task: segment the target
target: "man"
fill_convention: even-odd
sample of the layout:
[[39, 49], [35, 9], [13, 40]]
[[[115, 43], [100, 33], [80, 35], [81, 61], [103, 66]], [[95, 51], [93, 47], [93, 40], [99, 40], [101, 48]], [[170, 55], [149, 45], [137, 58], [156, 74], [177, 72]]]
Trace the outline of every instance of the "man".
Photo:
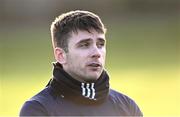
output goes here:
[[106, 49], [106, 41], [105, 36], [106, 30], [103, 24], [98, 16], [90, 12], [86, 11], [76, 10], [61, 15], [52, 23], [51, 27], [51, 31], [52, 41], [56, 63], [54, 62], [53, 77], [48, 84], [46, 88], [26, 102], [21, 109], [20, 116], [143, 116], [140, 110], [133, 100], [128, 97], [109, 88], [109, 77], [107, 73], [104, 68], [105, 63]]

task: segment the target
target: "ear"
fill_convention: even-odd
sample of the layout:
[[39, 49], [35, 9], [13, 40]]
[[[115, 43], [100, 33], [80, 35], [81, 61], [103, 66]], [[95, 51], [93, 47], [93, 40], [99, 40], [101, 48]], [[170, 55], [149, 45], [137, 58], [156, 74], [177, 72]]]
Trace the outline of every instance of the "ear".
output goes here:
[[57, 47], [54, 49], [54, 53], [56, 61], [63, 65], [65, 62], [66, 64], [66, 54], [64, 50], [61, 48]]

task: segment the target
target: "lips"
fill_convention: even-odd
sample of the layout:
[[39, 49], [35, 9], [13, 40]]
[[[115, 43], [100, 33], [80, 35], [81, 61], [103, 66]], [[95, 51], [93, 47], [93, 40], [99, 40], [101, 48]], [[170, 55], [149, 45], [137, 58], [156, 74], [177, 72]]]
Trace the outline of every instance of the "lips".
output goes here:
[[86, 66], [97, 68], [103, 66], [101, 64], [96, 62], [91, 62], [93, 63], [90, 63]]

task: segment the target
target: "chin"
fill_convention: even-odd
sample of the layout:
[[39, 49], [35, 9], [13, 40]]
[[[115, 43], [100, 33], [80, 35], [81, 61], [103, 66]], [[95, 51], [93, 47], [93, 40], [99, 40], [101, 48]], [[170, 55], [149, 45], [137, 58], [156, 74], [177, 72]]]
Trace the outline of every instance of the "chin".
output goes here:
[[91, 80], [91, 82], [94, 81], [98, 80], [100, 76], [101, 75], [96, 75], [98, 74], [94, 75], [90, 75], [87, 79], [86, 81], [90, 82]]
[[89, 81], [94, 81], [98, 80], [102, 72], [101, 70], [91, 70], [89, 71], [85, 73], [87, 73], [86, 75], [86, 79], [87, 83]]

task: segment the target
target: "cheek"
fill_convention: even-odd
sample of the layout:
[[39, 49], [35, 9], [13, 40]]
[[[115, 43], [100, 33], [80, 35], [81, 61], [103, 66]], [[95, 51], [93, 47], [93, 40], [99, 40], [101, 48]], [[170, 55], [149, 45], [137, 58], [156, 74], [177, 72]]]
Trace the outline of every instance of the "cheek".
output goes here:
[[102, 59], [101, 57], [103, 65], [105, 64], [106, 55], [106, 52], [105, 49], [102, 53]]
[[67, 63], [71, 65], [69, 66], [81, 66], [82, 63], [83, 65], [83, 61], [84, 63], [86, 59], [85, 58], [83, 54], [79, 53], [74, 53], [68, 56], [67, 57]]
[[102, 51], [102, 56], [105, 60], [106, 54], [106, 50], [104, 48]]

